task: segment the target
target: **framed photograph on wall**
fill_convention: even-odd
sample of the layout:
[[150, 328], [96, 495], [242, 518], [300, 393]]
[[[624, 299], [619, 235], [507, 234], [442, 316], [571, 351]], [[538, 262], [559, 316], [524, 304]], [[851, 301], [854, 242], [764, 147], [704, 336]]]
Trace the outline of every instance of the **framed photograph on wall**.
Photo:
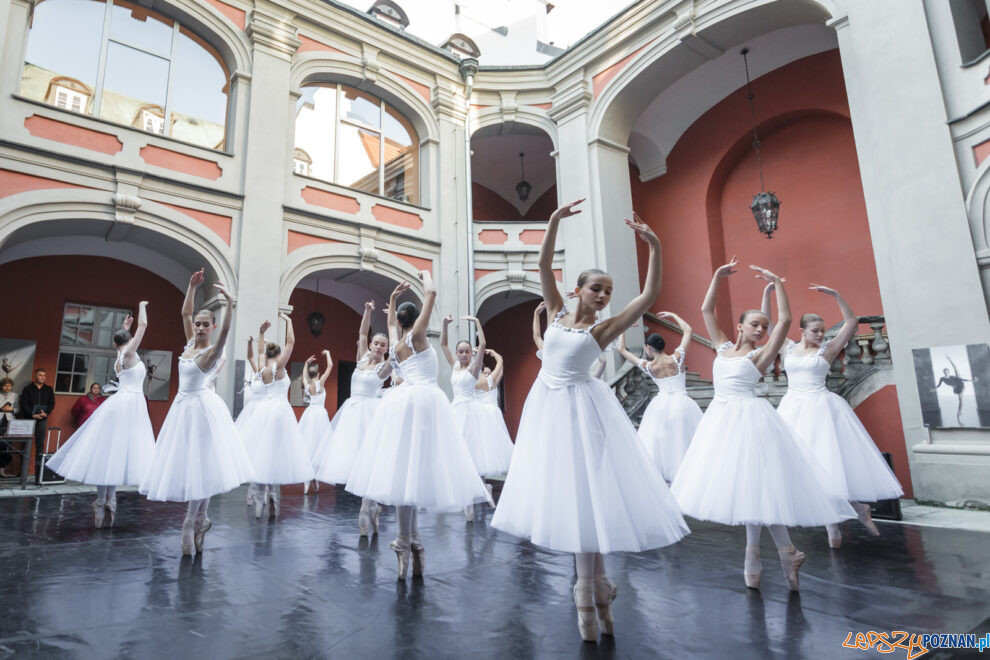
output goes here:
[[2, 371], [0, 378], [9, 378], [14, 382], [13, 391], [19, 393], [23, 388], [33, 380], [33, 370], [36, 347], [36, 342], [32, 340], [14, 339], [5, 339], [0, 339], [0, 367]]
[[139, 349], [138, 354], [145, 364], [147, 371], [145, 382], [144, 391], [149, 400], [156, 401], [166, 401], [169, 397], [173, 353], [169, 351]]
[[913, 349], [913, 356], [919, 397], [925, 426], [933, 428], [990, 428], [990, 347], [986, 343]]

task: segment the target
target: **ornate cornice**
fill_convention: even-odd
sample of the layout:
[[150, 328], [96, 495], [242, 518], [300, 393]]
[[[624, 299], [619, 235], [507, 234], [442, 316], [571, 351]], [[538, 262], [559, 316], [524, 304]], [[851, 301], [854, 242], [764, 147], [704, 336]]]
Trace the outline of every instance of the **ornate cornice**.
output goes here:
[[302, 42], [296, 38], [298, 29], [292, 24], [291, 18], [283, 18], [259, 9], [254, 9], [251, 13], [251, 22], [246, 26], [246, 31], [254, 47], [285, 60], [289, 62]]

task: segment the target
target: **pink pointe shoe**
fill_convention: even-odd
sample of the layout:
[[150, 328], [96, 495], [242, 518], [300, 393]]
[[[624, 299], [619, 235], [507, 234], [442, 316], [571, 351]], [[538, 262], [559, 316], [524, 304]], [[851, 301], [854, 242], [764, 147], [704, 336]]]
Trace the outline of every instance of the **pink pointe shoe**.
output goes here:
[[185, 556], [193, 556], [195, 553], [195, 546], [194, 542], [195, 526], [194, 521], [187, 518], [183, 523], [181, 537], [181, 544], [182, 554]]
[[410, 562], [410, 545], [409, 541], [397, 538], [388, 545], [397, 554], [398, 568], [398, 579], [403, 581], [406, 579]]
[[579, 631], [583, 640], [587, 642], [596, 642], [599, 635], [599, 624], [595, 606], [594, 587], [590, 579], [579, 579], [573, 588], [574, 599], [577, 610]]
[[758, 590], [760, 586], [762, 567], [759, 546], [755, 545], [747, 545], [745, 553], [744, 570], [744, 579], [745, 583], [748, 588]]
[[828, 537], [828, 544], [831, 549], [840, 549], [842, 540], [841, 532], [838, 525], [833, 524], [831, 525], [826, 525], [826, 529]]
[[417, 536], [410, 541], [410, 550], [412, 554], [412, 575], [415, 577], [423, 577], [425, 566], [425, 549]]
[[778, 548], [778, 553], [785, 578], [791, 591], [798, 592], [799, 590], [798, 570], [805, 561], [805, 554], [799, 551], [793, 546]]
[[203, 552], [203, 548], [205, 535], [212, 527], [212, 521], [204, 516], [202, 518], [197, 517], [194, 528], [194, 546], [196, 554], [200, 554]]
[[879, 536], [880, 534], [879, 530], [872, 519], [871, 508], [869, 504], [860, 502], [852, 503], [853, 507], [857, 513], [860, 521], [866, 528], [869, 534], [873, 536]]
[[593, 583], [594, 591], [594, 600], [602, 635], [614, 635], [614, 618], [611, 609], [611, 604], [615, 599], [617, 595], [617, 587], [606, 576], [602, 576], [596, 577]]
[[106, 503], [102, 500], [97, 500], [93, 502], [92, 507], [94, 515], [94, 527], [98, 529], [103, 527], [105, 514], [105, 509]]

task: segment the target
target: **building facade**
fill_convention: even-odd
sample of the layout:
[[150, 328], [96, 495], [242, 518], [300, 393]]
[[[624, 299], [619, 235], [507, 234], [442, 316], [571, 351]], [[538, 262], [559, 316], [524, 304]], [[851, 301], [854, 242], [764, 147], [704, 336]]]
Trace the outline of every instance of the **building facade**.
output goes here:
[[[34, 364], [53, 374], [59, 401], [53, 419], [67, 428], [72, 398], [110, 374], [109, 329], [142, 298], [152, 301], [146, 347], [162, 365], [151, 411], [157, 429], [177, 384], [168, 366], [184, 342], [178, 312], [189, 273], [200, 267], [235, 290], [234, 330], [220, 389], [233, 406], [247, 339], [280, 310], [293, 312], [299, 361], [325, 347], [335, 355], [343, 397], [361, 309], [368, 299], [381, 309], [395, 284], [431, 270], [440, 290], [433, 328], [444, 315], [476, 313], [507, 362], [506, 413], [513, 428], [538, 367], [528, 330], [539, 291], [536, 260], [545, 220], [558, 203], [587, 197], [584, 213], [565, 222], [554, 263], [564, 289], [588, 266], [606, 268], [615, 279], [614, 309], [637, 294], [645, 257], [620, 221], [638, 210], [664, 243], [663, 291], [653, 311], [674, 310], [701, 330], [699, 307], [713, 269], [735, 255], [787, 276], [795, 313], [820, 312], [832, 326], [841, 316], [805, 284], [816, 281], [838, 288], [866, 321], [845, 362], [870, 366], [876, 357], [890, 368], [861, 370], [848, 396], [910, 492], [924, 501], [990, 501], [990, 401], [978, 374], [990, 372], [977, 347], [970, 352], [970, 400], [982, 424], [934, 423], [925, 402], [939, 399], [918, 376], [915, 350], [984, 345], [990, 340], [990, 27], [985, 0], [878, 0], [646, 0], [633, 4], [566, 50], [535, 66], [477, 66], [476, 40], [459, 33], [436, 45], [406, 32], [399, 2], [374, 2], [367, 13], [331, 0], [139, 0], [0, 0], [0, 273], [9, 286], [5, 338], [37, 341]], [[757, 230], [748, 206], [760, 183], [760, 166], [766, 186], [782, 199], [779, 230], [769, 242]], [[759, 305], [760, 283], [740, 274], [718, 305], [723, 320]], [[703, 378], [711, 374], [711, 346], [700, 336], [687, 363]], [[318, 338], [306, 328], [311, 311], [328, 319]], [[748, 47], [754, 112], [748, 100], [742, 48]], [[760, 163], [752, 147], [754, 123], [761, 139]], [[650, 316], [650, 326], [673, 337], [672, 330]], [[633, 348], [643, 345], [637, 329], [627, 336]]]

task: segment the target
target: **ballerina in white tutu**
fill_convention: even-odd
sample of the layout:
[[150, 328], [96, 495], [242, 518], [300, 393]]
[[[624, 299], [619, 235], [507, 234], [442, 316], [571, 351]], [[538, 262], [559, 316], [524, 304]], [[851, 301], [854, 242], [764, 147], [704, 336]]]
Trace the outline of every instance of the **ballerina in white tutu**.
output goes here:
[[567, 313], [551, 267], [560, 220], [576, 214], [577, 201], [561, 207], [550, 217], [539, 255], [540, 281], [550, 323], [544, 338], [542, 369], [525, 402], [512, 461], [491, 526], [544, 547], [576, 554], [577, 582], [574, 588], [579, 630], [584, 641], [597, 640], [600, 621], [603, 634], [613, 635], [611, 604], [618, 591], [605, 574], [604, 553], [619, 551], [637, 552], [672, 544], [689, 532], [677, 505], [615, 396], [602, 381], [592, 378], [589, 369], [605, 348], [644, 314], [659, 294], [661, 274], [660, 240], [637, 216], [625, 224], [649, 245], [650, 254], [644, 289], [619, 314], [599, 323], [596, 314], [608, 305], [612, 292], [612, 278], [598, 269], [584, 271], [577, 280], [575, 312]]
[[[234, 424], [240, 433], [246, 428], [254, 405], [262, 393], [263, 385], [257, 363], [253, 337], [248, 337], [247, 344], [247, 354], [246, 361], [250, 371], [246, 373], [242, 390], [243, 403], [240, 411]], [[263, 498], [258, 491], [258, 484], [252, 482], [248, 485], [246, 500], [247, 506], [254, 507], [256, 499], [260, 498], [263, 504]], [[259, 335], [259, 342], [264, 343], [264, 330], [271, 326], [266, 320]]]
[[202, 552], [205, 533], [213, 526], [207, 514], [210, 497], [230, 490], [251, 479], [251, 465], [242, 445], [229, 411], [221, 398], [207, 386], [210, 374], [223, 351], [229, 332], [234, 300], [223, 285], [218, 283], [213, 285], [227, 302], [215, 344], [210, 344], [211, 333], [217, 328], [214, 312], [204, 308], [193, 316], [196, 289], [205, 281], [202, 268], [191, 276], [182, 308], [182, 321], [188, 343], [178, 359], [179, 389], [158, 435], [152, 460], [138, 490], [151, 500], [189, 502], [182, 530], [182, 551], [184, 555]]
[[362, 444], [346, 485], [349, 492], [397, 507], [398, 537], [389, 545], [397, 554], [399, 579], [404, 581], [410, 564], [414, 576], [422, 576], [424, 569], [424, 548], [418, 535], [417, 508], [459, 509], [479, 499], [491, 501], [483, 482], [476, 472], [470, 455], [454, 425], [447, 398], [437, 385], [438, 363], [436, 353], [426, 336], [437, 293], [429, 270], [418, 273], [424, 287], [423, 309], [409, 301], [397, 306], [397, 298], [410, 287], [408, 282], [401, 283], [391, 294], [388, 315], [389, 338], [392, 346], [392, 364], [400, 366], [403, 383], [384, 398]]
[[[537, 349], [535, 354], [538, 359], [542, 360], [543, 354], [543, 336], [541, 327], [540, 314], [546, 310], [546, 301], [541, 301], [534, 310], [532, 333], [533, 341]], [[593, 364], [590, 371], [592, 378], [603, 378], [607, 365], [606, 353], [613, 351], [617, 343], [613, 342], [604, 348], [602, 353]], [[568, 300], [575, 298], [577, 294], [572, 291], [567, 291], [564, 296]], [[598, 320], [597, 313], [595, 319]]]
[[[325, 407], [326, 395], [325, 384], [333, 368], [333, 362], [329, 350], [322, 350], [323, 355], [326, 359], [326, 368], [321, 375], [315, 354], [307, 358], [303, 371], [302, 385], [306, 396], [308, 400], [308, 404], [299, 421], [300, 432], [307, 445], [307, 452], [313, 462], [322, 439], [329, 437], [331, 430], [330, 418]], [[319, 489], [319, 481], [315, 478], [304, 484], [304, 494], [308, 493], [311, 488], [317, 493]]]
[[[369, 342], [372, 312], [375, 308], [373, 301], [365, 302], [357, 344], [356, 366], [351, 376], [350, 395], [334, 416], [329, 434], [324, 437], [314, 457], [318, 480], [335, 484], [346, 484], [357, 456], [363, 444], [369, 428], [379, 409], [383, 385], [390, 375], [395, 379], [395, 375], [386, 358], [389, 345], [387, 336], [380, 332], [373, 334]], [[362, 501], [358, 519], [359, 536], [368, 536], [370, 530], [377, 534], [382, 507], [371, 498], [365, 497]]]
[[[501, 474], [507, 471], [511, 457], [511, 442], [497, 434], [497, 428], [490, 425], [490, 417], [480, 394], [489, 388], [481, 376], [487, 343], [483, 329], [479, 321], [474, 316], [465, 316], [461, 319], [473, 322], [477, 329], [478, 346], [475, 350], [467, 340], [460, 340], [455, 347], [456, 357], [448, 348], [448, 327], [453, 318], [449, 315], [443, 319], [440, 341], [441, 349], [452, 369], [450, 380], [454, 396], [450, 408], [455, 425], [470, 453], [478, 474], [483, 477]], [[464, 508], [468, 521], [472, 521], [474, 517], [474, 504]]]
[[787, 526], [821, 526], [856, 516], [846, 501], [819, 482], [819, 469], [805, 459], [791, 430], [766, 399], [756, 397], [754, 389], [768, 365], [774, 361], [791, 323], [789, 303], [780, 278], [767, 270], [751, 265], [759, 278], [775, 283], [779, 319], [764, 347], [756, 347], [767, 334], [770, 319], [758, 309], [742, 313], [733, 344], [720, 328], [714, 312], [720, 280], [734, 274], [738, 261], [734, 258], [716, 271], [701, 309], [706, 327], [718, 351], [713, 366], [714, 399], [703, 416], [671, 487], [686, 515], [729, 525], [745, 525], [747, 540], [743, 577], [748, 588], [759, 588], [761, 573], [759, 546], [761, 527], [767, 525], [776, 546], [785, 578], [792, 592], [799, 590], [798, 571], [806, 556], [794, 548]]
[[643, 414], [638, 433], [654, 462], [668, 484], [672, 482], [703, 414], [699, 406], [687, 393], [684, 363], [693, 333], [692, 328], [679, 316], [670, 312], [660, 312], [659, 318], [672, 318], [682, 330], [681, 344], [670, 354], [664, 353], [665, 341], [659, 334], [653, 333], [646, 338], [645, 346], [646, 358], [640, 359], [627, 350], [624, 335], [619, 338], [618, 350], [626, 360], [640, 369], [655, 382], [659, 390]]
[[494, 440], [495, 445], [505, 454], [506, 472], [511, 459], [513, 444], [504, 420], [504, 416], [499, 406], [499, 389], [504, 373], [504, 361], [501, 355], [494, 350], [486, 348], [485, 354], [493, 358], [495, 362], [495, 369], [484, 366], [475, 387], [475, 395], [482, 404], [481, 411], [483, 418], [483, 425], [488, 429]]
[[298, 423], [287, 398], [290, 382], [286, 367], [293, 351], [295, 340], [292, 322], [286, 314], [279, 313], [278, 318], [286, 322], [285, 343], [284, 349], [273, 342], [259, 343], [259, 363], [262, 386], [247, 421], [240, 430], [245, 449], [251, 461], [258, 492], [264, 491], [261, 499], [255, 498], [255, 516], [260, 519], [265, 502], [269, 504], [269, 517], [277, 517], [280, 505], [280, 488], [282, 484], [303, 483], [314, 479], [314, 472], [305, 440], [300, 432]]
[[140, 301], [138, 308], [138, 318], [133, 337], [129, 331], [134, 319], [128, 315], [121, 329], [114, 334], [113, 339], [118, 355], [114, 368], [118, 381], [115, 393], [97, 409], [48, 462], [49, 467], [65, 478], [97, 486], [97, 496], [93, 506], [95, 528], [113, 525], [117, 506], [116, 491], [118, 486], [139, 484], [151, 461], [156, 444], [143, 389], [147, 369], [137, 353], [147, 327], [147, 301]]
[[[904, 491], [866, 430], [845, 399], [827, 389], [826, 380], [831, 365], [858, 329], [858, 318], [838, 292], [828, 287], [812, 284], [809, 289], [833, 296], [845, 320], [835, 337], [826, 341], [824, 320], [818, 314], [805, 314], [800, 319], [801, 338], [799, 342], [788, 340], [782, 352], [784, 367], [787, 374], [788, 388], [777, 409], [780, 414], [794, 429], [799, 445], [809, 459], [824, 469], [828, 483], [847, 499], [870, 534], [879, 536], [879, 531], [872, 520], [869, 502], [900, 497]], [[829, 546], [837, 550], [841, 545], [841, 533], [837, 524], [826, 524]]]

